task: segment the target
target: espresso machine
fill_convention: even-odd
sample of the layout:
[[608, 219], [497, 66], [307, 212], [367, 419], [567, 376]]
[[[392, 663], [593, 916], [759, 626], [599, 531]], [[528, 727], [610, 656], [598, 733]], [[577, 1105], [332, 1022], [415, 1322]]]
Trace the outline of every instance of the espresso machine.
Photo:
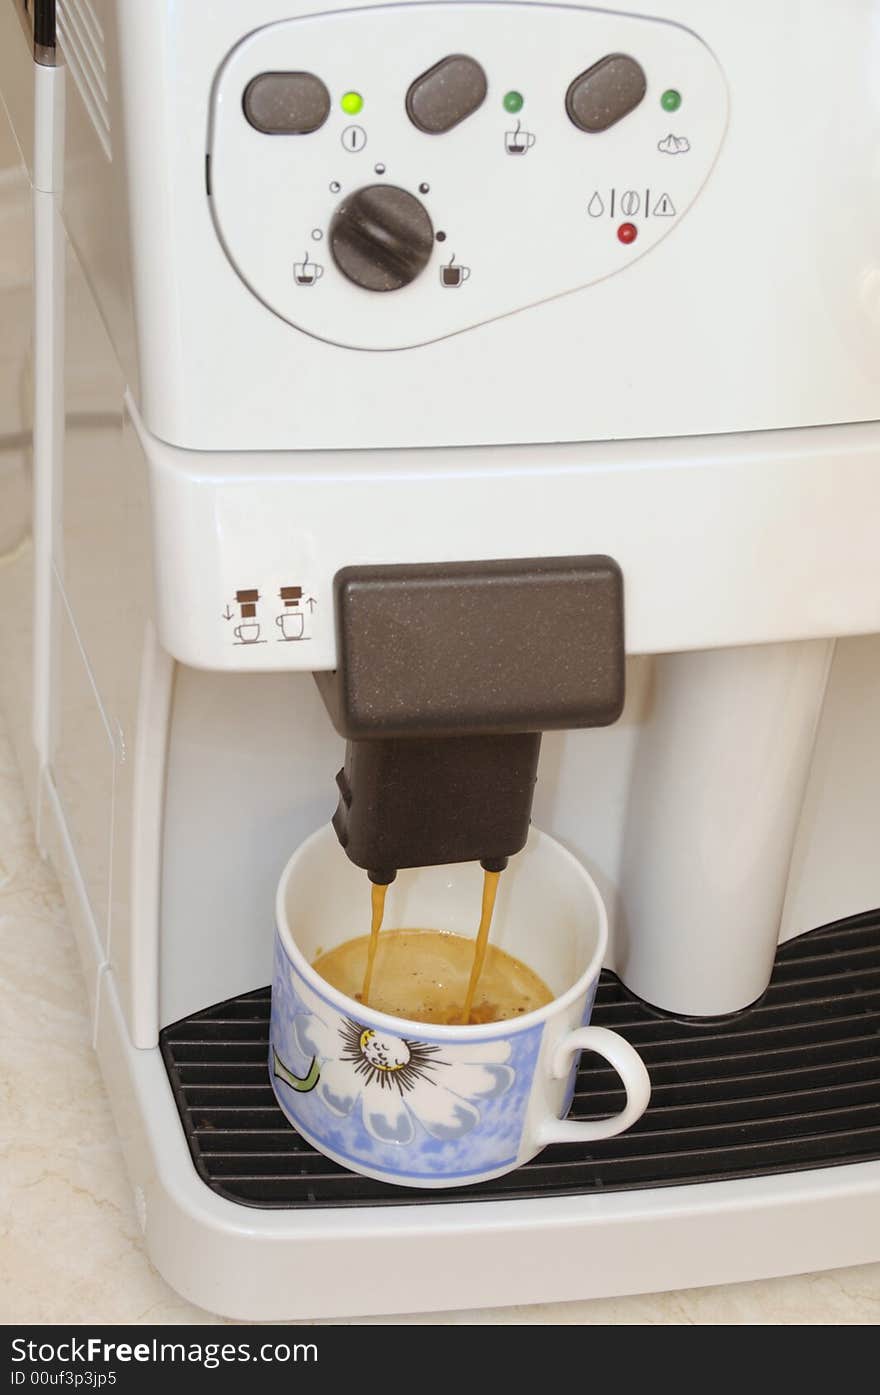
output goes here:
[[[338, 7], [295, 0], [0, 0], [4, 259], [0, 401], [0, 695], [28, 789], [37, 838], [58, 873], [80, 949], [95, 1037], [150, 1257], [190, 1301], [238, 1319], [272, 1320], [562, 1300], [750, 1279], [880, 1260], [880, 547], [880, 263], [877, 250], [877, 0], [786, 6], [647, 0], [635, 12], [470, 0]], [[560, 1144], [498, 1181], [428, 1196], [344, 1172], [301, 1141], [274, 1104], [265, 1066], [275, 884], [293, 848], [335, 814], [342, 849], [379, 878], [413, 861], [513, 857], [531, 818], [580, 857], [610, 912], [609, 956], [594, 1016], [635, 1043], [652, 1075], [652, 1106], [632, 1132], [590, 1149]], [[614, 1076], [585, 1057], [572, 1109], [580, 1118], [617, 1109]], [[469, 782], [467, 838], [439, 795]], [[374, 813], [409, 759], [394, 817]]]

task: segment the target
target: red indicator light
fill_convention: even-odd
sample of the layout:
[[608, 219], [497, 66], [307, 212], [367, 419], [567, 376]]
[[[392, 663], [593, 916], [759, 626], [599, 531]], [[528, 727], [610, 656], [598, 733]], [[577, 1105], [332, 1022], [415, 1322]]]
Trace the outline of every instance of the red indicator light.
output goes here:
[[617, 230], [617, 236], [620, 242], [627, 245], [632, 243], [636, 240], [638, 233], [637, 227], [633, 223], [627, 222], [620, 225]]

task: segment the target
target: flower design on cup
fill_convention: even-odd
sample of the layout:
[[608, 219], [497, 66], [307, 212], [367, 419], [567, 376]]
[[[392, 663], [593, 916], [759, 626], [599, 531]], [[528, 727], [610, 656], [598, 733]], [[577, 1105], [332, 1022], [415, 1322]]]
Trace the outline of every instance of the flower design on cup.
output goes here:
[[[294, 1037], [300, 1050], [320, 1067], [315, 1091], [327, 1108], [338, 1117], [348, 1117], [359, 1103], [365, 1129], [377, 1142], [407, 1145], [416, 1137], [417, 1123], [435, 1140], [458, 1139], [480, 1123], [479, 1101], [490, 1100], [509, 1090], [515, 1079], [515, 1071], [505, 1063], [511, 1051], [506, 1039], [462, 1045], [429, 1043], [370, 1028], [352, 1018], [329, 1013], [330, 1021], [314, 1010], [298, 1013], [293, 1020]], [[304, 985], [297, 985], [301, 997]]]

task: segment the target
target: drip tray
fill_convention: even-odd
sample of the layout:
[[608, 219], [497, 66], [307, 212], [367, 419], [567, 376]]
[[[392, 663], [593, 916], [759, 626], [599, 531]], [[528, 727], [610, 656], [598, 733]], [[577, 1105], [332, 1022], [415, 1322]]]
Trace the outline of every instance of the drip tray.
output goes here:
[[[392, 1186], [343, 1170], [302, 1140], [276, 1105], [267, 1070], [270, 989], [238, 996], [171, 1025], [160, 1034], [161, 1049], [196, 1169], [206, 1184], [228, 1200], [265, 1209], [444, 1203], [464, 1199], [516, 1199], [698, 1183], [860, 1162], [880, 1157], [880, 910], [843, 920], [803, 936], [779, 949], [769, 990], [757, 1004], [737, 1015], [711, 1020], [682, 1020], [656, 1013], [632, 996], [611, 972], [602, 974], [592, 1021], [620, 1032], [641, 1052], [654, 1087], [649, 1110], [628, 1133], [593, 1145], [555, 1144], [518, 1170], [490, 1182], [438, 1192]], [[589, 1119], [619, 1111], [624, 1100], [614, 1072], [593, 1056], [584, 1056], [569, 1118]]]

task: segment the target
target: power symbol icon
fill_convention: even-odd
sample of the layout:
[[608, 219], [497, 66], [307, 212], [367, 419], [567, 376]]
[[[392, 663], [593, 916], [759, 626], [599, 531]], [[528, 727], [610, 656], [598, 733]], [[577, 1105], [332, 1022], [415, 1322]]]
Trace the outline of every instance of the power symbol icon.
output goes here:
[[365, 131], [360, 125], [349, 125], [344, 128], [341, 135], [341, 143], [344, 149], [351, 153], [356, 153], [362, 150], [367, 142], [367, 136]]

